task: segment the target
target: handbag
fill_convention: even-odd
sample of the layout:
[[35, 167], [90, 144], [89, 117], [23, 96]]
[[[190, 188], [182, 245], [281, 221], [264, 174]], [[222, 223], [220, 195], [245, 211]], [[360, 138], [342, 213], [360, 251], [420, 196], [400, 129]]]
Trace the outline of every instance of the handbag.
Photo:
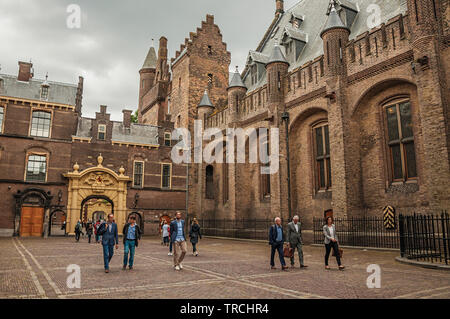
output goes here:
[[[339, 257], [342, 258], [343, 256], [343, 249], [339, 248], [338, 249]], [[333, 249], [332, 254], [332, 256], [335, 257], [335, 252]]]
[[289, 258], [291, 258], [293, 255], [293, 250], [289, 245], [285, 245], [283, 252], [284, 257]]

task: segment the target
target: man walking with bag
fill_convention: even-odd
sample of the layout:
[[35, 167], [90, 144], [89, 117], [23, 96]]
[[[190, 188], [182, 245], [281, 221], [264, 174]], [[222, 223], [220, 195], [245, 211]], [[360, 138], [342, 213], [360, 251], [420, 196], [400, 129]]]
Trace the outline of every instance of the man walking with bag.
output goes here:
[[288, 224], [287, 233], [287, 240], [291, 249], [292, 249], [292, 253], [290, 258], [291, 264], [291, 268], [295, 268], [295, 251], [297, 248], [300, 264], [300, 268], [305, 268], [307, 267], [304, 263], [302, 247], [302, 243], [301, 224], [298, 216], [294, 216], [293, 221]]
[[276, 269], [274, 261], [275, 253], [277, 250], [279, 256], [280, 262], [282, 266], [282, 270], [286, 270], [288, 268], [285, 262], [283, 249], [284, 239], [283, 229], [281, 225], [281, 220], [278, 216], [275, 219], [275, 225], [270, 226], [269, 237], [269, 243], [271, 246], [271, 259], [270, 261], [271, 269]]

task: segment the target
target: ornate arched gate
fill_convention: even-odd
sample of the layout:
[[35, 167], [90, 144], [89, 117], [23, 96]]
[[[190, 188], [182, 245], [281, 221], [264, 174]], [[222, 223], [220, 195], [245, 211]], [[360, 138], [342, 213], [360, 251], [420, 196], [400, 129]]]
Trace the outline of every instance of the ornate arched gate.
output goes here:
[[113, 204], [115, 217], [119, 232], [122, 231], [127, 215], [126, 201], [127, 193], [127, 184], [131, 179], [124, 175], [125, 169], [121, 167], [118, 174], [112, 170], [102, 166], [103, 158], [101, 155], [97, 158], [98, 165], [80, 172], [78, 163], [73, 166], [74, 171], [63, 175], [69, 179], [67, 215], [67, 233], [73, 234], [77, 220], [80, 219], [80, 214], [83, 204], [90, 198], [107, 198]]

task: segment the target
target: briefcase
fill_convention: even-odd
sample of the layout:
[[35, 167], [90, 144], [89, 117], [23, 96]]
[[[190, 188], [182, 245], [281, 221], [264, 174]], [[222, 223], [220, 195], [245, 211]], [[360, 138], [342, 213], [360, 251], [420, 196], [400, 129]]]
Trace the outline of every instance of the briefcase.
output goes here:
[[[341, 258], [343, 257], [343, 249], [339, 248], [338, 251], [340, 259]], [[334, 257], [335, 256], [334, 249], [332, 252], [332, 256]]]
[[289, 245], [285, 245], [283, 253], [285, 258], [291, 258], [293, 255], [293, 250]]

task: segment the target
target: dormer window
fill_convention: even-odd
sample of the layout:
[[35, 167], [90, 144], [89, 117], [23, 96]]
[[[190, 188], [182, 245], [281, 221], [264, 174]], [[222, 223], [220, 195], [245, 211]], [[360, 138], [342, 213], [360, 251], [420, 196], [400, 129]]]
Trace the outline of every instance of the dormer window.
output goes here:
[[300, 27], [304, 20], [304, 17], [302, 15], [298, 15], [294, 13], [292, 13], [290, 22], [293, 28], [297, 29], [300, 28]]
[[42, 86], [41, 89], [41, 94], [40, 99], [43, 100], [48, 100], [48, 96], [49, 88], [48, 86]]
[[102, 124], [99, 124], [98, 127], [98, 140], [105, 140], [106, 138], [106, 125]]

